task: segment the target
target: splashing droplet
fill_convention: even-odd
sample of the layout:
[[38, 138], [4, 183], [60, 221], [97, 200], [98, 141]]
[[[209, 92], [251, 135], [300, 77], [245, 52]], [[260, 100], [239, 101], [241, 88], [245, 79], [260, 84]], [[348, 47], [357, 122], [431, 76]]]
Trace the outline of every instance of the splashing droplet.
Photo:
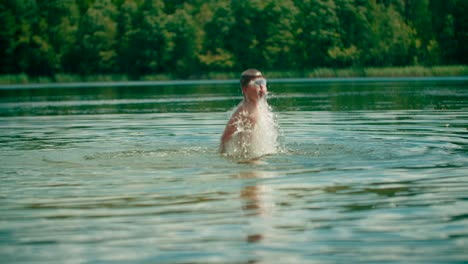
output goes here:
[[242, 113], [235, 122], [236, 130], [230, 140], [227, 142], [225, 154], [229, 157], [238, 160], [249, 160], [259, 158], [266, 155], [278, 153], [278, 127], [275, 116], [265, 99], [259, 101], [258, 107], [253, 120], [247, 117], [248, 113]]

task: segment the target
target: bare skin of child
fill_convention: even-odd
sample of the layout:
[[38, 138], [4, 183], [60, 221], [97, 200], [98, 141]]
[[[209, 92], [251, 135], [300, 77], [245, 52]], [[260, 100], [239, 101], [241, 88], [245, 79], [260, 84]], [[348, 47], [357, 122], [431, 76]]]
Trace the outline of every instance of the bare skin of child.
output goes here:
[[242, 73], [240, 83], [241, 81], [241, 86], [244, 97], [242, 101], [232, 115], [226, 126], [221, 138], [220, 151], [222, 153], [226, 153], [226, 145], [235, 133], [239, 132], [239, 124], [243, 124], [243, 127], [248, 127], [253, 128], [256, 124], [259, 117], [259, 102], [266, 99], [267, 89], [266, 81], [261, 72], [255, 69], [248, 69]]

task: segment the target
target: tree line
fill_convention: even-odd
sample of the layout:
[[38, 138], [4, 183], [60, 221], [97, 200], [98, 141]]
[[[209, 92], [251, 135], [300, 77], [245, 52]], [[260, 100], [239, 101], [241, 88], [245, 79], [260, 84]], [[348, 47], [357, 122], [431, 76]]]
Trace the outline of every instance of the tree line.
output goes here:
[[0, 4], [0, 74], [26, 73], [31, 76], [53, 76], [59, 73], [86, 75], [105, 74], [124, 74], [136, 80], [142, 75], [167, 74], [180, 78], [196, 76], [204, 72], [216, 72], [239, 71], [250, 67], [279, 71], [300, 71], [323, 67], [343, 68], [348, 67], [378, 67], [389, 66], [467, 64], [468, 22], [468, 1], [463, 0], [246, 0], [39, 0], [3, 0]]

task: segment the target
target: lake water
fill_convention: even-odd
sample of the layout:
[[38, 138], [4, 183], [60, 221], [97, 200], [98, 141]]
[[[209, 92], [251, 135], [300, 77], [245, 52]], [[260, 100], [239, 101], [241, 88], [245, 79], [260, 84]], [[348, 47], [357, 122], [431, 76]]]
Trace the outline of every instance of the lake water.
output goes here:
[[281, 152], [263, 158], [256, 164], [239, 164], [218, 154], [219, 140], [230, 113], [240, 100], [240, 91], [236, 82], [203, 82], [135, 85], [61, 86], [0, 87], [0, 258], [2, 263], [466, 263], [468, 257], [468, 78], [455, 79], [303, 81], [270, 80], [269, 101], [279, 125]]

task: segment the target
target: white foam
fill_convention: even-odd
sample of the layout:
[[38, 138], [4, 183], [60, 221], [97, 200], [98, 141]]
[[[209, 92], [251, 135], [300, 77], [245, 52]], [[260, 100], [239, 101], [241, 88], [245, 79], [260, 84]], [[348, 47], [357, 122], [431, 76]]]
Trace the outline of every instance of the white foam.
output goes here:
[[236, 126], [236, 130], [229, 141], [226, 144], [226, 155], [232, 158], [240, 160], [249, 160], [258, 158], [270, 154], [278, 153], [278, 127], [275, 116], [271, 110], [271, 108], [265, 100], [260, 100], [258, 107], [258, 111], [255, 124], [253, 124], [245, 118], [240, 117], [235, 124]]

